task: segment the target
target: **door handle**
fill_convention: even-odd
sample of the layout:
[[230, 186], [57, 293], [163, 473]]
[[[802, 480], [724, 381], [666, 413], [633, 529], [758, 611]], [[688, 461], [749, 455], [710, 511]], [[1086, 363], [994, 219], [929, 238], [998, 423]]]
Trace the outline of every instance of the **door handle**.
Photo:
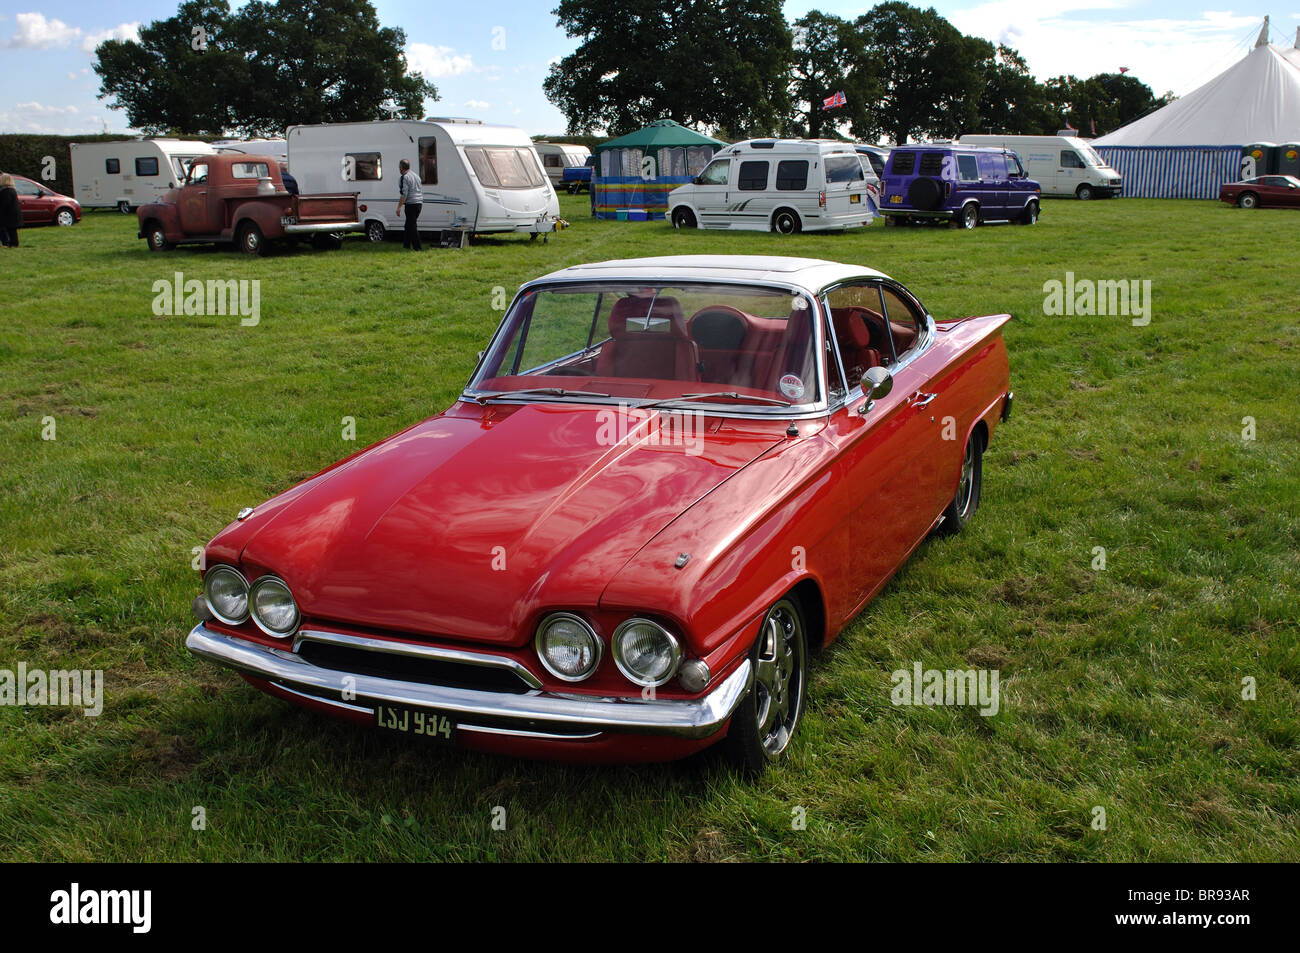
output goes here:
[[935, 393], [929, 393], [919, 392], [913, 396], [912, 401], [913, 406], [922, 407], [927, 405], [938, 395]]

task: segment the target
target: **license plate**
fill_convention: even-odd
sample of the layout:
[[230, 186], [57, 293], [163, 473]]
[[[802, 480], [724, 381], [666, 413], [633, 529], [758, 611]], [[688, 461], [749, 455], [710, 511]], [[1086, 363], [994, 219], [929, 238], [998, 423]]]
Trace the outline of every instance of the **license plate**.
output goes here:
[[440, 743], [455, 743], [456, 725], [451, 718], [441, 712], [398, 705], [380, 704], [375, 708], [375, 721], [376, 727], [412, 736], [416, 736]]
[[889, 200], [891, 204], [902, 204], [902, 196], [896, 194], [890, 196], [890, 200]]
[[860, 204], [861, 200], [861, 195], [855, 193], [850, 195], [850, 204]]
[[282, 216], [280, 219], [280, 224], [283, 226], [289, 226], [295, 224], [296, 220], [293, 216]]

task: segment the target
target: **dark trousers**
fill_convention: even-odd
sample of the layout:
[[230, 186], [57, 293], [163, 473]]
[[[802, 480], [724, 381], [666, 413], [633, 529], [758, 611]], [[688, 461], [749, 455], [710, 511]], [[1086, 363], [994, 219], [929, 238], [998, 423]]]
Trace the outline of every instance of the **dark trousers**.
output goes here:
[[422, 250], [417, 223], [423, 205], [409, 203], [404, 206], [405, 214], [404, 247], [416, 250]]
[[0, 227], [0, 246], [7, 247], [19, 247], [18, 228], [8, 228]]

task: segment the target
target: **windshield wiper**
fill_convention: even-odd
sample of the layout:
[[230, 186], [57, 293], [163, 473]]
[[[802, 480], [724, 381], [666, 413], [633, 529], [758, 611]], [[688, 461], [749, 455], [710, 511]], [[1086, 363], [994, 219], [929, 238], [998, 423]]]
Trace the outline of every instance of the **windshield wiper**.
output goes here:
[[537, 395], [559, 397], [585, 397], [608, 398], [611, 394], [581, 390], [571, 390], [555, 387], [542, 387], [527, 389], [501, 391], [478, 395], [472, 395], [472, 399], [483, 405], [489, 401], [498, 398], [529, 395]]
[[793, 406], [790, 402], [782, 400], [754, 395], [741, 394], [737, 392], [711, 392], [686, 394], [638, 405], [639, 409], [655, 408], [688, 401], [701, 401], [720, 398], [725, 398], [745, 402], [770, 404], [787, 407]]

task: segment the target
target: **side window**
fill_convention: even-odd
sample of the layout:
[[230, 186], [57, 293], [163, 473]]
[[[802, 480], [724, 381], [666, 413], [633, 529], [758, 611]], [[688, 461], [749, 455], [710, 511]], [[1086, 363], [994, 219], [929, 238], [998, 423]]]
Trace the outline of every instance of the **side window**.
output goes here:
[[157, 176], [159, 171], [159, 165], [157, 157], [139, 157], [135, 159], [135, 174], [138, 176]]
[[767, 187], [769, 164], [767, 160], [759, 161], [752, 160], [741, 162], [738, 173], [738, 190], [763, 191]]
[[991, 153], [977, 153], [978, 170], [982, 179], [1000, 180], [1006, 176], [1006, 166], [1002, 155]]
[[858, 386], [864, 373], [872, 366], [888, 367], [895, 363], [895, 357], [882, 302], [879, 283], [874, 281], [839, 286], [826, 296], [826, 305], [831, 317], [835, 342], [844, 370], [846, 388], [851, 389]]
[[105, 158], [105, 170], [106, 174], [120, 174], [120, 159], [116, 158]]
[[418, 156], [420, 180], [423, 185], [437, 185], [437, 172], [436, 139], [432, 137], [421, 137], [418, 141]]
[[895, 352], [899, 359], [905, 358], [907, 354], [919, 341], [922, 329], [922, 318], [915, 305], [894, 289], [887, 285], [883, 285], [881, 290], [889, 331]]
[[976, 156], [968, 154], [960, 154], [957, 156], [960, 181], [967, 182], [973, 182], [978, 181], [979, 175]]
[[15, 179], [13, 184], [18, 195], [38, 196], [42, 193], [39, 187], [25, 180]]
[[[345, 153], [345, 170], [350, 166], [354, 172], [352, 180], [357, 181], [374, 181], [382, 179], [382, 163], [380, 153], [374, 152], [367, 153]], [[349, 158], [353, 162], [346, 162]]]
[[825, 339], [824, 357], [825, 375], [827, 386], [828, 402], [833, 403], [843, 400], [847, 394], [847, 388], [840, 370], [840, 362], [837, 358], [835, 341], [830, 329], [823, 327]]
[[1060, 154], [1060, 164], [1061, 168], [1076, 168], [1080, 169], [1085, 167], [1083, 161], [1075, 152], [1068, 150], [1062, 150]]
[[194, 185], [206, 183], [208, 176], [208, 167], [206, 163], [198, 162], [191, 163], [187, 184]]
[[783, 160], [778, 162], [776, 180], [776, 189], [780, 191], [802, 191], [807, 189], [808, 168], [809, 164], [807, 160]]
[[711, 162], [699, 176], [700, 184], [707, 185], [727, 185], [730, 165], [730, 160], [724, 159]]
[[941, 152], [926, 152], [921, 154], [918, 172], [920, 176], [941, 176], [945, 154]]

